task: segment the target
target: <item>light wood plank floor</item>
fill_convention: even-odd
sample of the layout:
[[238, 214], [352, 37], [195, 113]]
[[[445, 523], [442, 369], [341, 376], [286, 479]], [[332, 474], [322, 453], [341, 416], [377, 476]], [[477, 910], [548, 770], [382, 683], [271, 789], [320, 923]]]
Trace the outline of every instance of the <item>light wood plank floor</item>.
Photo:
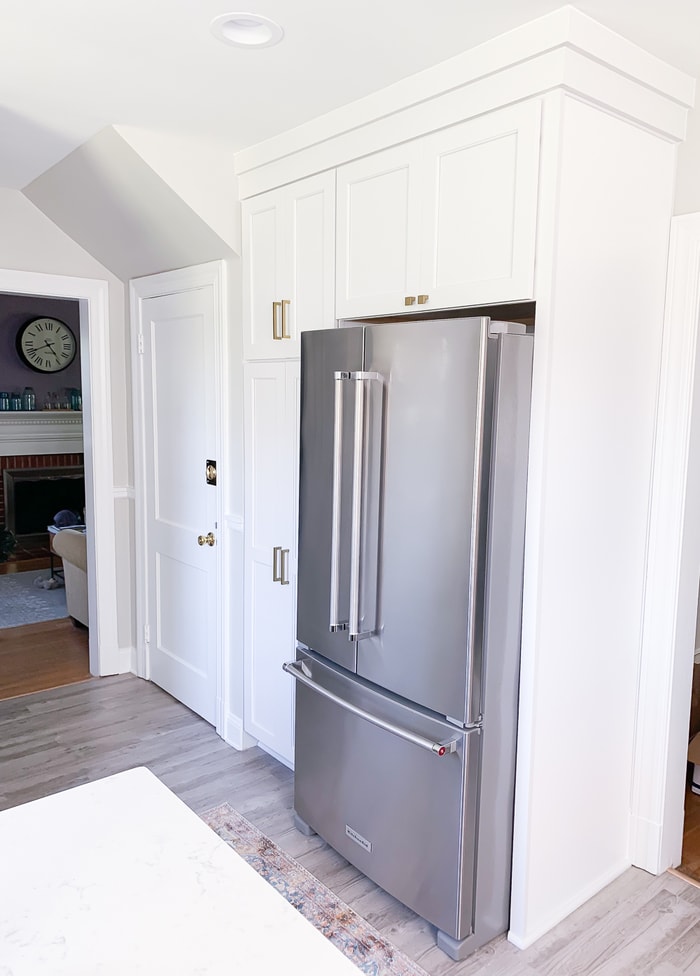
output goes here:
[[240, 754], [225, 744], [208, 725], [155, 686], [127, 674], [0, 702], [0, 810], [138, 765], [146, 765], [198, 814], [222, 802], [229, 802], [334, 891], [433, 976], [659, 976], [700, 974], [700, 890], [669, 874], [656, 878], [632, 868], [532, 947], [521, 953], [501, 937], [462, 963], [454, 963], [435, 947], [433, 928], [359, 874], [317, 837], [305, 838], [292, 825], [292, 773], [256, 747]]

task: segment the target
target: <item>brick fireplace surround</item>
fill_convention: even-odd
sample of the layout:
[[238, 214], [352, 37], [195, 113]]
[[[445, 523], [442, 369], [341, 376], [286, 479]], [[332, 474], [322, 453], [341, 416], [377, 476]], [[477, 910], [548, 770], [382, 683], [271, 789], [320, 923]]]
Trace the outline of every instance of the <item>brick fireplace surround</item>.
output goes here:
[[[2, 485], [2, 476], [6, 468], [15, 469], [47, 468], [83, 465], [84, 461], [84, 453], [64, 453], [62, 454], [49, 454], [6, 456], [0, 456], [0, 485]], [[5, 509], [4, 492], [0, 487], [0, 525], [5, 525]]]

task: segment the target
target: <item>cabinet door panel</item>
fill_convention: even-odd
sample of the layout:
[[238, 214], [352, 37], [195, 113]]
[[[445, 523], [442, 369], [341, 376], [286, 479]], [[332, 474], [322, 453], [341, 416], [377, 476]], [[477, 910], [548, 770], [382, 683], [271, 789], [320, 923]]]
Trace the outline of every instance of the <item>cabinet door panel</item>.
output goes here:
[[539, 103], [518, 106], [438, 132], [425, 139], [425, 187], [420, 290], [430, 296], [426, 307], [437, 308], [464, 306], [532, 298], [534, 285], [534, 263], [539, 145]]
[[417, 197], [416, 174], [420, 158], [420, 148], [415, 142], [370, 156], [340, 168], [338, 172], [338, 244], [336, 290], [336, 309], [338, 317], [401, 311], [404, 307], [404, 297], [416, 294], [419, 251], [419, 209]]
[[245, 505], [246, 509], [246, 535], [252, 548], [265, 551], [280, 544], [279, 537], [284, 528], [284, 521], [280, 509], [286, 502], [288, 472], [283, 430], [285, 405], [285, 368], [282, 362], [246, 366], [245, 412], [246, 416], [245, 445], [246, 467]]
[[[290, 548], [289, 565], [290, 575], [296, 576], [297, 568], [298, 528], [298, 512], [299, 506], [298, 495], [300, 417], [300, 361], [285, 363], [285, 423], [286, 433], [285, 437], [288, 448], [287, 462], [288, 506], [283, 513], [285, 520], [285, 545]], [[297, 628], [293, 627], [295, 634]]]
[[[334, 326], [335, 173], [329, 172], [275, 190], [243, 203], [243, 302], [244, 354], [246, 359], [289, 359], [300, 356], [299, 333], [307, 329], [329, 328]], [[273, 302], [279, 303], [275, 323], [273, 327]]]
[[273, 340], [272, 322], [273, 302], [277, 300], [277, 283], [281, 244], [280, 239], [280, 223], [282, 219], [279, 196], [275, 194], [267, 194], [259, 199], [244, 202], [242, 210], [244, 259], [243, 268], [242, 297], [244, 352], [246, 359], [274, 357], [280, 342]]
[[292, 765], [293, 757], [294, 697], [293, 680], [281, 669], [284, 661], [294, 660], [295, 644], [293, 630], [289, 623], [293, 616], [296, 593], [295, 579], [286, 587], [272, 581], [268, 564], [253, 560], [248, 568], [248, 583], [246, 644], [249, 652], [246, 680], [245, 731], [259, 740], [261, 745]]
[[335, 255], [335, 173], [326, 173], [291, 188], [289, 254], [284, 266], [288, 280], [282, 287], [282, 292], [290, 291], [282, 296], [292, 299], [287, 313], [291, 341], [283, 340], [285, 356], [300, 356], [299, 337], [301, 331], [333, 327], [335, 323], [334, 297]]
[[[461, 284], [467, 281], [509, 278], [512, 272], [513, 244], [513, 221], [517, 135], [510, 134], [481, 144], [442, 154], [436, 158], [435, 184], [437, 190], [434, 262], [430, 285], [439, 288]], [[484, 174], [489, 174], [488, 182], [484, 180]]]
[[[244, 725], [247, 732], [290, 765], [293, 761], [293, 722], [294, 682], [282, 670], [282, 662], [293, 659], [295, 650], [297, 498], [296, 478], [298, 449], [299, 363], [263, 362], [245, 364], [245, 592], [244, 601], [245, 665]], [[274, 568], [289, 581], [284, 584], [273, 579]], [[275, 559], [272, 551], [276, 546], [280, 551]]]

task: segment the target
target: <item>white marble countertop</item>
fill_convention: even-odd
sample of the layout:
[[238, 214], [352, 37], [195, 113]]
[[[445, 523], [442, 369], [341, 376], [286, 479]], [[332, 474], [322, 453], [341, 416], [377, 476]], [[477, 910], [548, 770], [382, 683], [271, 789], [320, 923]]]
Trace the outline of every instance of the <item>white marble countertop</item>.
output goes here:
[[205, 976], [212, 974], [276, 974], [314, 976], [357, 976], [358, 969], [328, 941], [146, 768], [138, 768], [0, 812], [0, 976]]

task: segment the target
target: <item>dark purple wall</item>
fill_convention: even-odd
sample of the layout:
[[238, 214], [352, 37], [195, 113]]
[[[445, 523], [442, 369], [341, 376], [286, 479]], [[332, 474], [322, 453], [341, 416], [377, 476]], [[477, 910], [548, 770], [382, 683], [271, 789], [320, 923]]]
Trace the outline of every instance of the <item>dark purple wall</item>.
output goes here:
[[[41, 409], [48, 392], [62, 394], [65, 388], [81, 388], [80, 365], [80, 344], [79, 303], [73, 300], [59, 299], [0, 293], [0, 391], [21, 392], [27, 386], [34, 387], [37, 409]], [[66, 369], [55, 374], [45, 375], [30, 369], [21, 361], [16, 350], [16, 337], [20, 327], [32, 319], [41, 316], [48, 316], [60, 319], [68, 325], [76, 336], [78, 351], [73, 363]]]

